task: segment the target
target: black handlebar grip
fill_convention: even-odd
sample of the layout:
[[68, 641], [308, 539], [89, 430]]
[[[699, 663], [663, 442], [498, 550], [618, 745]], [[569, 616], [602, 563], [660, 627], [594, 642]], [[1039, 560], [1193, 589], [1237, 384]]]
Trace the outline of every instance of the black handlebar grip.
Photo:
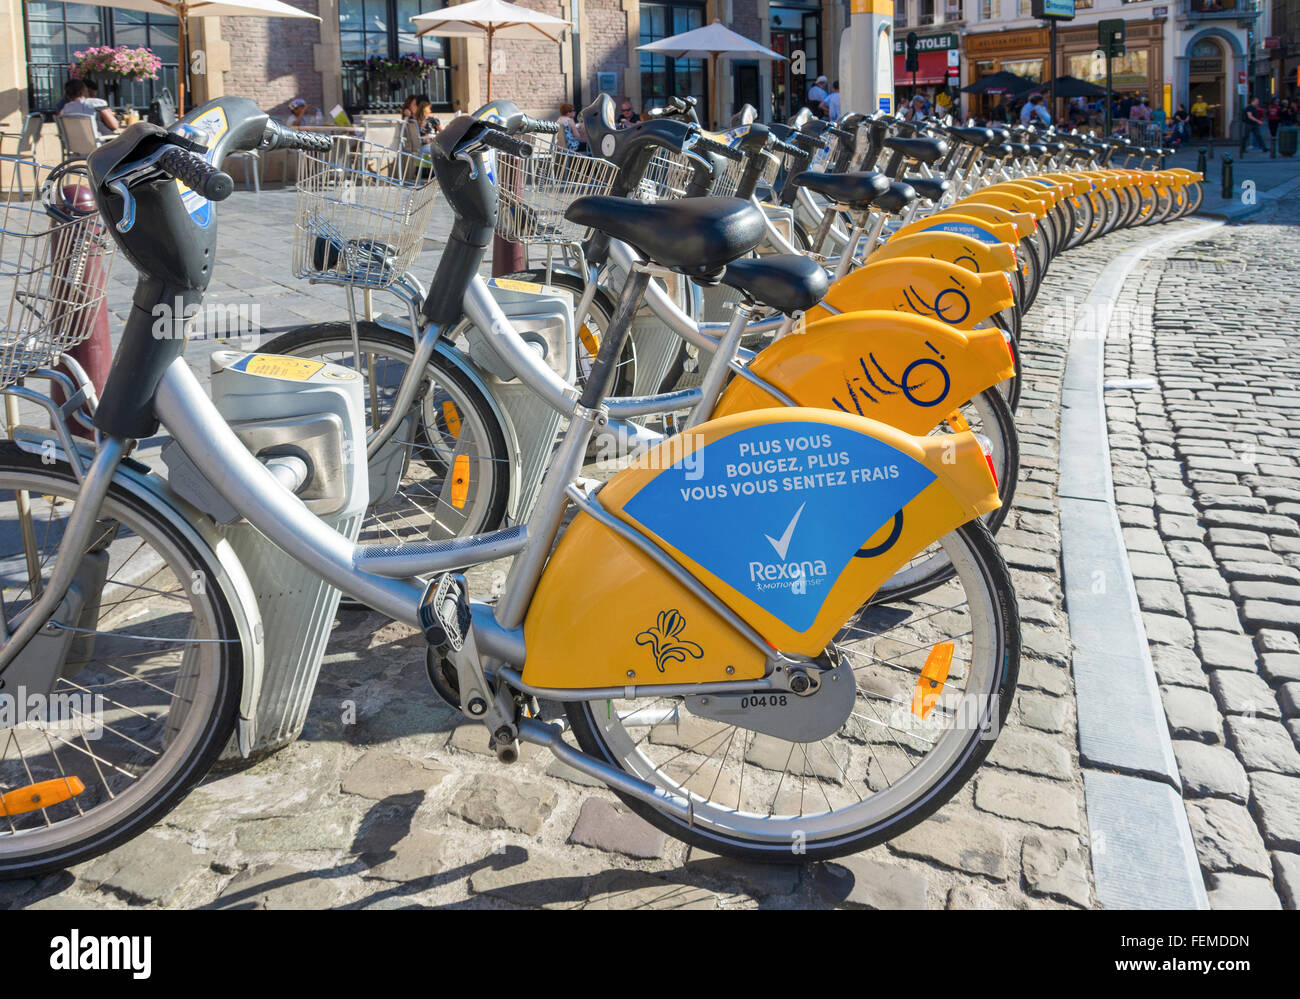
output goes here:
[[804, 155], [804, 151], [795, 145], [777, 138], [774, 135], [769, 138], [769, 147], [770, 151], [775, 153], [796, 156]]
[[268, 119], [263, 134], [262, 146], [266, 149], [301, 149], [322, 152], [329, 151], [332, 146], [332, 137], [327, 134], [294, 129]]
[[556, 122], [536, 119], [526, 115], [520, 115], [521, 124], [517, 131], [521, 133], [538, 134], [558, 134], [561, 130], [560, 125]]
[[738, 162], [744, 159], [743, 153], [725, 144], [717, 142], [703, 135], [697, 135], [690, 147], [691, 151], [699, 153], [706, 152], [716, 154]]
[[492, 147], [509, 154], [524, 158], [531, 157], [533, 150], [531, 144], [496, 130], [484, 130], [480, 136], [480, 141], [485, 145]]
[[222, 201], [229, 197], [233, 190], [233, 182], [230, 176], [209, 164], [206, 160], [178, 147], [173, 147], [165, 151], [158, 159], [157, 166], [169, 175], [183, 183], [210, 201]]

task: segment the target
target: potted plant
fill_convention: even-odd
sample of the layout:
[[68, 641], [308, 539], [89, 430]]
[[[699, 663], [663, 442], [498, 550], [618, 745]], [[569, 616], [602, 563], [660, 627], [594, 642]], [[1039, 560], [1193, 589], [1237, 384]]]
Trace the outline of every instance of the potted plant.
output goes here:
[[122, 46], [100, 46], [74, 51], [72, 63], [69, 68], [69, 76], [75, 79], [92, 80], [115, 92], [123, 80], [143, 81], [149, 79], [156, 79], [163, 60], [146, 47]]
[[396, 58], [374, 57], [367, 59], [365, 63], [367, 74], [372, 80], [381, 80], [389, 83], [391, 93], [396, 93], [404, 82], [427, 78], [432, 69], [437, 66], [437, 60], [428, 58], [411, 53], [407, 53]]

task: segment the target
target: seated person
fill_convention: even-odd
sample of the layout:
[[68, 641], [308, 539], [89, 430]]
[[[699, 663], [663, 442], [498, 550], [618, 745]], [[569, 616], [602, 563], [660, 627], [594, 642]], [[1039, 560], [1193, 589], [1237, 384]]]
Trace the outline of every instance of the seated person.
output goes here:
[[320, 109], [309, 106], [306, 100], [298, 96], [288, 103], [289, 113], [284, 120], [284, 124], [297, 128], [312, 125], [320, 125], [324, 121]]
[[77, 80], [70, 80], [65, 88], [65, 95], [69, 98], [58, 113], [62, 115], [78, 115], [91, 117], [97, 137], [102, 141], [113, 136], [121, 125], [112, 109], [108, 107], [107, 102], [99, 98], [85, 81]]

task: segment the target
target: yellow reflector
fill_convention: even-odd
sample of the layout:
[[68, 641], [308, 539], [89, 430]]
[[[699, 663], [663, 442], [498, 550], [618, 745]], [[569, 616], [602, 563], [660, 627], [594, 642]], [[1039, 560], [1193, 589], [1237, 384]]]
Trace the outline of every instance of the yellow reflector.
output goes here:
[[946, 422], [954, 432], [969, 432], [971, 429], [969, 424], [959, 410], [955, 410], [947, 416]]
[[579, 331], [579, 337], [586, 350], [594, 357], [599, 352], [599, 340], [596, 334], [593, 333], [585, 323]]
[[954, 642], [942, 642], [932, 648], [927, 658], [916, 685], [911, 707], [912, 713], [924, 720], [932, 709], [941, 694], [949, 672], [954, 652]]
[[458, 455], [454, 460], [452, 474], [452, 485], [451, 496], [453, 505], [459, 509], [464, 508], [467, 500], [469, 480], [469, 455]]
[[453, 402], [449, 401], [444, 401], [442, 405], [444, 419], [449, 432], [453, 438], [458, 438], [461, 427], [461, 419], [457, 408]]
[[12, 816], [50, 807], [68, 800], [84, 791], [84, 784], [77, 776], [62, 778], [57, 778], [34, 784], [3, 794], [0, 798], [0, 814]]

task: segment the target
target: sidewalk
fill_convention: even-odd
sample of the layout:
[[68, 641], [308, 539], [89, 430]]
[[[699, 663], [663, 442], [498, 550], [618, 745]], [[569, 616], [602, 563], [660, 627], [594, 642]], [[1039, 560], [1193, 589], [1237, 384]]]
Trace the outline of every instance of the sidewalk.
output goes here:
[[[1241, 156], [1238, 146], [1214, 146], [1214, 158], [1206, 160], [1205, 198], [1199, 213], [1235, 218], [1244, 216], [1258, 210], [1268, 202], [1284, 196], [1300, 185], [1300, 156], [1270, 158], [1269, 154], [1255, 150]], [[1166, 166], [1196, 169], [1200, 148], [1208, 148], [1195, 143], [1187, 143], [1179, 153], [1166, 161]], [[1233, 173], [1233, 196], [1227, 199], [1222, 198], [1222, 180], [1225, 158], [1231, 158]]]

